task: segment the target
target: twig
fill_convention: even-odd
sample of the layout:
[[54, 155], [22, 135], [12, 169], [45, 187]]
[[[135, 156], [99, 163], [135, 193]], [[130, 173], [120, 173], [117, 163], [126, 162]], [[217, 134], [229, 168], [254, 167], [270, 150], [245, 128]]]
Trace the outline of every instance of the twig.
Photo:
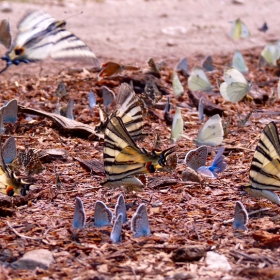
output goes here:
[[26, 236], [19, 233], [14, 229], [8, 221], [6, 221], [7, 224], [10, 229], [18, 236], [25, 239], [38, 240], [42, 240], [42, 238], [32, 237]]
[[[272, 208], [265, 208], [257, 210], [256, 210], [249, 213], [248, 214], [249, 216], [262, 212], [270, 210]], [[234, 221], [234, 218], [227, 220], [222, 223], [225, 225], [231, 223]]]

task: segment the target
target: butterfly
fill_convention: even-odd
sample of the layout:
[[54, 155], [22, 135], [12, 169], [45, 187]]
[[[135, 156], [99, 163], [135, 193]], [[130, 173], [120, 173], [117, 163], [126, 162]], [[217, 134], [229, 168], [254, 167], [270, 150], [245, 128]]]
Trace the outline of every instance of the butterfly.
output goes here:
[[120, 213], [121, 215], [122, 213], [122, 223], [125, 223], [127, 221], [126, 208], [125, 202], [124, 198], [122, 194], [120, 194], [118, 198], [117, 203], [115, 207], [115, 217], [118, 217]]
[[10, 164], [17, 156], [17, 152], [15, 138], [11, 136], [11, 137], [8, 138], [3, 145], [2, 149], [2, 153], [3, 159], [5, 163], [6, 164]]
[[209, 80], [207, 76], [201, 67], [197, 66], [195, 66], [192, 71], [188, 79], [188, 86], [190, 90], [195, 91], [202, 91], [207, 92], [212, 90], [212, 87]]
[[148, 79], [145, 85], [144, 91], [141, 95], [141, 97], [145, 104], [148, 108], [151, 107], [162, 99], [162, 94], [159, 90], [155, 83], [152, 79]]
[[171, 139], [174, 143], [180, 139], [182, 137], [184, 128], [184, 123], [181, 114], [180, 108], [177, 108], [174, 116], [173, 119], [171, 130]]
[[209, 55], [205, 57], [202, 62], [202, 67], [207, 71], [214, 71], [213, 61], [212, 56]]
[[65, 97], [63, 96], [68, 96], [69, 94], [68, 95], [66, 87], [63, 81], [60, 81], [57, 86], [56, 91], [55, 89], [54, 95], [60, 98]]
[[107, 179], [102, 185], [115, 187], [118, 183], [123, 185], [127, 182], [131, 183], [131, 176], [138, 174], [148, 173], [152, 173], [165, 166], [168, 156], [174, 152], [174, 147], [172, 147], [162, 151], [149, 151], [143, 148], [139, 148], [128, 132], [121, 118], [116, 116], [113, 116], [108, 123], [105, 131], [104, 146], [104, 166]]
[[112, 231], [110, 235], [110, 239], [111, 239], [113, 243], [120, 243], [121, 241], [121, 233], [123, 221], [123, 216], [121, 212], [117, 217], [114, 223]]
[[259, 28], [257, 29], [260, 31], [265, 33], [268, 29], [268, 26], [266, 22], [264, 22], [262, 26]]
[[197, 169], [197, 173], [203, 176], [211, 179], [215, 179], [218, 177], [217, 173], [220, 173], [224, 171], [226, 167], [226, 162], [225, 164], [223, 153], [225, 149], [224, 147], [220, 147], [211, 165], [212, 166], [205, 166], [205, 164], [204, 164]]
[[13, 124], [17, 121], [18, 105], [17, 100], [15, 99], [13, 99], [3, 106], [2, 106], [0, 110], [2, 115], [3, 115], [3, 122], [6, 123], [13, 123]]
[[102, 91], [103, 103], [104, 107], [108, 107], [115, 99], [115, 93], [107, 87], [106, 86], [102, 86]]
[[96, 98], [93, 92], [91, 91], [90, 90], [88, 98], [89, 102], [89, 106], [92, 110], [96, 105]]
[[203, 145], [203, 146], [198, 147], [197, 149], [191, 150], [187, 153], [184, 160], [187, 165], [192, 169], [195, 171], [197, 171], [199, 167], [204, 166], [206, 163], [208, 152], [207, 147]]
[[241, 119], [239, 116], [240, 119], [238, 125], [241, 127], [245, 127], [246, 124], [249, 120], [253, 112], [253, 110], [249, 112], [244, 119]]
[[113, 215], [112, 211], [101, 201], [96, 201], [95, 205], [94, 216], [94, 226], [98, 227], [109, 226], [110, 226], [112, 221]]
[[144, 124], [143, 123], [143, 118], [142, 111], [139, 100], [130, 85], [126, 83], [122, 83], [119, 88], [119, 92], [116, 99], [116, 109], [114, 113], [109, 117], [103, 120], [100, 125], [97, 126], [96, 131], [102, 131], [106, 127], [111, 116], [117, 116], [121, 118], [125, 126], [133, 140], [137, 140], [142, 138], [145, 134], [142, 132]]
[[61, 107], [59, 111], [60, 113], [60, 115], [64, 116], [70, 119], [74, 120], [74, 116], [73, 112], [74, 106], [74, 99], [70, 98], [67, 104], [67, 106], [63, 107]]
[[140, 204], [132, 218], [131, 223], [131, 230], [134, 234], [134, 236], [132, 237], [136, 238], [144, 236], [150, 236], [151, 234], [146, 207], [145, 204]]
[[250, 33], [250, 32], [246, 25], [238, 18], [233, 22], [230, 33], [230, 37], [236, 40], [243, 38], [247, 38], [251, 36]]
[[197, 138], [193, 141], [199, 146], [203, 145], [210, 146], [216, 146], [221, 144], [223, 140], [224, 133], [220, 116], [217, 114], [208, 119], [207, 121], [199, 131]]
[[0, 28], [0, 43], [3, 44], [8, 50], [11, 47], [12, 37], [10, 29], [10, 25], [8, 21], [9, 20], [4, 19], [1, 21]]
[[135, 66], [127, 65], [123, 65], [110, 61], [102, 65], [102, 69], [99, 73], [98, 76], [99, 80], [101, 78], [110, 77], [119, 74], [124, 70], [133, 71], [137, 71], [141, 68]]
[[263, 197], [268, 199], [277, 204], [280, 204], [279, 197], [271, 190], [280, 190], [280, 143], [279, 136], [276, 124], [274, 122], [270, 122], [270, 123], [266, 125], [261, 134], [260, 139], [255, 150], [250, 169], [249, 175], [250, 183], [243, 186], [242, 187], [246, 192], [256, 197]]
[[199, 101], [198, 110], [198, 117], [199, 121], [203, 121], [204, 119], [204, 108], [203, 97], [201, 97]]
[[23, 180], [17, 176], [16, 175], [6, 164], [3, 157], [3, 154], [1, 142], [0, 140], [0, 192], [9, 196], [17, 195], [21, 195], [24, 196], [28, 193], [30, 189], [35, 188], [33, 187], [35, 186], [28, 182]]
[[99, 67], [99, 62], [96, 56], [88, 46], [72, 33], [65, 29], [66, 23], [65, 21], [59, 21], [53, 18], [52, 16], [41, 11], [36, 11], [26, 15], [18, 26], [19, 32], [10, 50], [2, 58], [2, 60], [6, 61], [6, 66], [0, 73], [6, 70], [12, 64], [17, 65], [22, 62], [26, 63], [39, 61], [45, 59], [49, 56], [53, 59], [79, 59], [91, 64], [95, 67]]
[[220, 92], [223, 97], [228, 101], [235, 102], [233, 103], [238, 102], [242, 100], [250, 90], [251, 89], [251, 85], [246, 79], [243, 74], [233, 67], [226, 67], [224, 74], [224, 78], [225, 82], [223, 82], [220, 86]]
[[13, 170], [17, 170], [23, 167], [28, 174], [37, 174], [41, 173], [44, 169], [44, 167], [41, 162], [39, 157], [38, 150], [34, 149], [28, 149], [20, 152], [15, 159], [11, 162], [11, 167]]
[[75, 203], [75, 207], [73, 219], [72, 226], [75, 229], [82, 229], [85, 227], [86, 221], [86, 215], [83, 204], [82, 200], [78, 197], [76, 197]]
[[248, 224], [249, 219], [247, 211], [242, 203], [243, 202], [237, 201], [235, 207], [234, 219], [233, 226], [236, 229], [238, 229], [246, 231], [247, 229], [246, 225]]
[[280, 42], [278, 41], [274, 43], [270, 43], [265, 46], [261, 53], [261, 58], [264, 58], [265, 62], [269, 65], [277, 66], [276, 65], [276, 61], [279, 59], [280, 55], [280, 48], [279, 46]]
[[237, 49], [234, 54], [232, 62], [232, 66], [243, 74], [247, 74], [248, 72], [248, 68], [244, 59], [241, 53]]
[[185, 57], [181, 59], [177, 64], [175, 68], [175, 71], [181, 73], [185, 76], [189, 75], [188, 74], [188, 66], [187, 57], [186, 59]]
[[176, 72], [173, 73], [172, 83], [174, 94], [176, 98], [180, 97], [184, 93], [184, 89]]

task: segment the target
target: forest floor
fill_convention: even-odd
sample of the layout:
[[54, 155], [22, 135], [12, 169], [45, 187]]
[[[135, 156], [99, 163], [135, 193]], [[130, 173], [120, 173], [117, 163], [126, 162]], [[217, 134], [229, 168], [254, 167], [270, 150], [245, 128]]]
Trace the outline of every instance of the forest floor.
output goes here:
[[[255, 147], [264, 126], [272, 120], [280, 125], [279, 108], [280, 102], [277, 94], [278, 70], [272, 67], [259, 68], [259, 55], [265, 44], [280, 34], [279, 11], [279, 1], [254, 1], [242, 4], [235, 4], [231, 1], [196, 1], [131, 1], [110, 1], [100, 2], [85, 1], [80, 7], [76, 1], [57, 3], [48, 1], [43, 5], [12, 2], [12, 13], [1, 13], [2, 18], [9, 18], [12, 29], [16, 35], [16, 24], [28, 9], [42, 9], [60, 20], [83, 10], [83, 14], [67, 19], [67, 28], [88, 44], [103, 63], [110, 60], [145, 67], [150, 56], [158, 62], [165, 59], [166, 63], [157, 82], [169, 93], [173, 114], [179, 106], [185, 123], [184, 137], [176, 143], [178, 166], [172, 174], [160, 172], [148, 175], [149, 182], [142, 192], [124, 192], [120, 189], [101, 188], [100, 183], [105, 180], [103, 172], [97, 168], [90, 173], [75, 158], [84, 158], [103, 163], [103, 140], [97, 139], [88, 140], [79, 134], [64, 132], [47, 118], [32, 116], [32, 121], [23, 113], [19, 113], [19, 120], [10, 132], [16, 139], [18, 149], [36, 148], [40, 149], [59, 148], [65, 151], [64, 157], [43, 163], [45, 170], [33, 178], [39, 188], [24, 198], [8, 198], [4, 195], [0, 197], [0, 262], [0, 279], [261, 279], [280, 279], [279, 259], [280, 253], [280, 208], [266, 200], [259, 200], [241, 193], [240, 186], [248, 182], [249, 170]], [[95, 127], [99, 122], [98, 108], [90, 109], [88, 103], [88, 92], [92, 91], [98, 96], [96, 101], [102, 105], [101, 86], [106, 85], [117, 93], [120, 82], [129, 80], [145, 82], [145, 74], [124, 72], [119, 76], [97, 81], [97, 73], [70, 62], [64, 63], [48, 60], [40, 63], [11, 66], [0, 78], [1, 103], [16, 98], [20, 105], [51, 112], [55, 110], [59, 98], [54, 94], [60, 81], [64, 82], [68, 95], [60, 100], [63, 105], [73, 97], [75, 120]], [[188, 59], [190, 70], [196, 64], [201, 65], [202, 58], [211, 53], [216, 71], [206, 72], [214, 88], [213, 93], [203, 97], [221, 107], [224, 122], [231, 116], [230, 126], [224, 140], [227, 167], [218, 179], [201, 183], [182, 181], [182, 174], [186, 167], [183, 160], [187, 152], [197, 146], [190, 140], [195, 138], [202, 124], [198, 122], [197, 109], [191, 100], [186, 77], [179, 76], [186, 93], [179, 99], [175, 99], [172, 87], [172, 75], [175, 64], [185, 55]], [[101, 199], [112, 211], [120, 193], [124, 193], [129, 220], [140, 203], [146, 203], [152, 235], [144, 238], [133, 238], [129, 225], [124, 226], [122, 244], [113, 244], [110, 240], [111, 227], [98, 229], [93, 226], [94, 203]], [[250, 70], [246, 77], [252, 84], [252, 101], [235, 103], [226, 102], [219, 94], [218, 86], [223, 80], [223, 72], [226, 64], [230, 63], [234, 51], [237, 47], [242, 53]], [[160, 149], [170, 148], [170, 126], [164, 122], [161, 109], [153, 109], [157, 113], [145, 115], [145, 131], [150, 134], [139, 145], [148, 149], [153, 149], [154, 133], [158, 134], [161, 140]], [[8, 266], [27, 252], [39, 248], [50, 250], [55, 260], [47, 270], [15, 270]], [[239, 199], [249, 212], [263, 208], [270, 208], [250, 217], [247, 232], [233, 231], [232, 223], [222, 223], [233, 218], [235, 203]], [[87, 217], [87, 227], [73, 238], [72, 222], [76, 195], [83, 200]], [[229, 38], [230, 22], [240, 16], [252, 32], [251, 38], [235, 42]], [[206, 261], [206, 255], [210, 250], [226, 257], [231, 267], [212, 268]], [[198, 260], [188, 261], [182, 254], [183, 249], [202, 252]], [[253, 110], [252, 116], [245, 127], [239, 127], [239, 120]], [[264, 34], [258, 30], [265, 20], [270, 29]], [[54, 165], [62, 182], [62, 188], [57, 187]], [[168, 97], [164, 96], [161, 102], [165, 103]], [[165, 34], [174, 30], [174, 35]], [[1, 53], [6, 52], [1, 45]], [[213, 152], [208, 162], [213, 159]], [[11, 227], [19, 233], [15, 234]]]

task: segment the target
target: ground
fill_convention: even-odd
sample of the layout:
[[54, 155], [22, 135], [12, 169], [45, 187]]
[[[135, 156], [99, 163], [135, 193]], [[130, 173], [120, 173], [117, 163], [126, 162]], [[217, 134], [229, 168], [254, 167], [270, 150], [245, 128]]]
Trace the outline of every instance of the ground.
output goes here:
[[[248, 182], [250, 164], [261, 131], [270, 120], [279, 123], [279, 99], [275, 94], [278, 80], [277, 69], [272, 67], [258, 68], [259, 56], [264, 45], [270, 40], [277, 39], [280, 31], [278, 1], [264, 1], [259, 0], [237, 4], [230, 1], [144, 1], [140, 0], [85, 2], [80, 3], [75, 1], [67, 2], [24, 3], [12, 2], [12, 13], [1, 13], [1, 18], [8, 18], [14, 34], [16, 34], [16, 24], [28, 9], [41, 9], [60, 19], [67, 19], [67, 28], [88, 44], [103, 63], [110, 60], [118, 62], [146, 67], [146, 61], [151, 57], [158, 61], [166, 60], [159, 82], [170, 94], [173, 114], [176, 106], [180, 107], [185, 124], [184, 137], [176, 143], [178, 166], [172, 174], [156, 173], [147, 176], [150, 180], [143, 192], [124, 192], [130, 219], [140, 203], [146, 203], [152, 233], [151, 237], [134, 239], [128, 225], [124, 226], [122, 244], [112, 244], [109, 238], [111, 228], [95, 229], [92, 224], [95, 202], [102, 199], [112, 210], [122, 189], [107, 189], [100, 186], [105, 177], [100, 170], [91, 173], [80, 165], [75, 158], [80, 157], [103, 162], [103, 140], [82, 138], [80, 134], [66, 133], [47, 118], [34, 116], [31, 122], [24, 113], [20, 113], [17, 125], [9, 131], [16, 137], [18, 149], [33, 148], [43, 149], [60, 148], [68, 153], [61, 159], [43, 162], [45, 169], [42, 173], [34, 176], [38, 189], [25, 200], [1, 198], [0, 245], [0, 259], [2, 263], [0, 279], [279, 279], [279, 207], [266, 200], [259, 201], [249, 196], [244, 196], [240, 190], [241, 185]], [[97, 81], [97, 73], [82, 69], [80, 65], [70, 62], [62, 63], [48, 60], [41, 63], [16, 66], [12, 66], [1, 75], [0, 86], [2, 94], [1, 102], [16, 98], [20, 105], [53, 112], [58, 100], [54, 93], [60, 80], [65, 83], [69, 95], [61, 99], [64, 105], [71, 96], [75, 103], [75, 120], [94, 126], [99, 123], [98, 109], [88, 109], [88, 94], [90, 90], [100, 95], [100, 88], [104, 83], [117, 93], [121, 79], [145, 79], [138, 73], [124, 73], [120, 76], [107, 79], [103, 82]], [[231, 116], [229, 132], [224, 139], [227, 168], [217, 180], [200, 183], [182, 181], [182, 174], [186, 167], [183, 161], [185, 154], [196, 145], [192, 142], [201, 126], [197, 118], [197, 110], [191, 101], [186, 77], [179, 76], [186, 92], [179, 100], [174, 97], [171, 81], [173, 69], [177, 61], [186, 55], [190, 69], [208, 54], [212, 55], [216, 71], [207, 74], [215, 88], [213, 93], [204, 97], [222, 108], [224, 122]], [[235, 104], [224, 101], [218, 92], [218, 84], [223, 81], [224, 66], [231, 61], [235, 49], [242, 51], [249, 68], [247, 79], [251, 81], [253, 101], [246, 101]], [[47, 270], [13, 270], [7, 266], [26, 252], [37, 248], [45, 248], [53, 253], [55, 261]], [[145, 117], [145, 131], [150, 134], [140, 145], [148, 149], [153, 149], [155, 131], [161, 138], [160, 150], [173, 145], [170, 141], [170, 128], [160, 116], [162, 111], [154, 109], [158, 116], [151, 114]], [[246, 233], [233, 231], [232, 223], [222, 223], [232, 218], [236, 200], [241, 200], [249, 212], [264, 208], [270, 209], [251, 216]], [[76, 195], [83, 200], [87, 216], [87, 227], [73, 238], [71, 226]], [[228, 35], [232, 20], [239, 17], [244, 21], [251, 31], [251, 38], [234, 42]], [[231, 265], [231, 270], [210, 269], [205, 260], [205, 251], [213, 251], [225, 256]], [[177, 250], [194, 246], [203, 252], [200, 260], [188, 261]], [[238, 126], [239, 118], [243, 118], [252, 110], [254, 110], [249, 122], [245, 127]], [[179, 27], [179, 31], [172, 35], [162, 32], [168, 27]], [[57, 189], [54, 165], [60, 177], [63, 186]], [[266, 21], [270, 29], [265, 34], [257, 30]], [[162, 177], [166, 181], [153, 185], [153, 179]], [[22, 236], [17, 235], [8, 227], [7, 222]], [[39, 238], [37, 240], [25, 238], [26, 236]], [[270, 234], [275, 234], [273, 243]], [[1, 46], [1, 54], [6, 50]], [[99, 95], [97, 101], [103, 103]], [[212, 152], [209, 162], [214, 158]], [[70, 71], [74, 67], [78, 71]]]

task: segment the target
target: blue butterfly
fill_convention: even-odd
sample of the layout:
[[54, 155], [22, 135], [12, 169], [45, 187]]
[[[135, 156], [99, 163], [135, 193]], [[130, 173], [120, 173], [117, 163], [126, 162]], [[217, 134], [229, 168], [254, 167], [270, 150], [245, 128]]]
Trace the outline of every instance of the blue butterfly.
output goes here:
[[117, 219], [116, 219], [114, 224], [113, 227], [112, 231], [110, 235], [110, 239], [111, 239], [113, 243], [120, 243], [121, 241], [121, 233], [123, 221], [123, 215], [120, 213], [117, 217]]
[[89, 102], [89, 106], [92, 110], [96, 105], [96, 99], [94, 93], [91, 91], [90, 90], [88, 98]]
[[220, 147], [215, 157], [211, 166], [202, 166], [197, 169], [197, 172], [203, 176], [214, 179], [218, 177], [217, 173], [220, 173], [224, 171], [226, 167], [226, 163], [224, 160], [224, 158], [223, 153], [225, 149], [224, 147]]
[[111, 225], [113, 214], [111, 210], [101, 201], [97, 201], [95, 204], [94, 217], [94, 224], [96, 227], [100, 227], [107, 226]]
[[76, 197], [75, 206], [74, 215], [72, 225], [74, 229], [82, 229], [85, 227], [86, 221], [86, 215], [83, 204], [82, 200], [78, 197]]
[[117, 218], [119, 214], [122, 214], [122, 219], [123, 217], [122, 223], [125, 223], [127, 220], [126, 209], [125, 202], [124, 198], [122, 194], [120, 194], [118, 198], [117, 203], [115, 207], [115, 215]]
[[131, 230], [134, 234], [134, 238], [145, 236], [150, 236], [151, 234], [151, 230], [150, 232], [148, 217], [145, 204], [140, 204], [135, 214], [133, 215], [131, 223]]
[[17, 101], [18, 100], [14, 99], [6, 103], [1, 109], [0, 109], [3, 116], [3, 122], [6, 123], [13, 123], [13, 124], [17, 121], [18, 105]]
[[15, 138], [11, 136], [11, 137], [8, 138], [3, 145], [2, 150], [3, 159], [5, 163], [5, 164], [9, 164], [17, 157], [17, 153], [16, 146]]
[[248, 220], [249, 220], [247, 211], [242, 203], [243, 202], [237, 201], [236, 204], [235, 208], [235, 212], [233, 226], [236, 229], [240, 229], [246, 231], [247, 229], [246, 225], [248, 224]]

